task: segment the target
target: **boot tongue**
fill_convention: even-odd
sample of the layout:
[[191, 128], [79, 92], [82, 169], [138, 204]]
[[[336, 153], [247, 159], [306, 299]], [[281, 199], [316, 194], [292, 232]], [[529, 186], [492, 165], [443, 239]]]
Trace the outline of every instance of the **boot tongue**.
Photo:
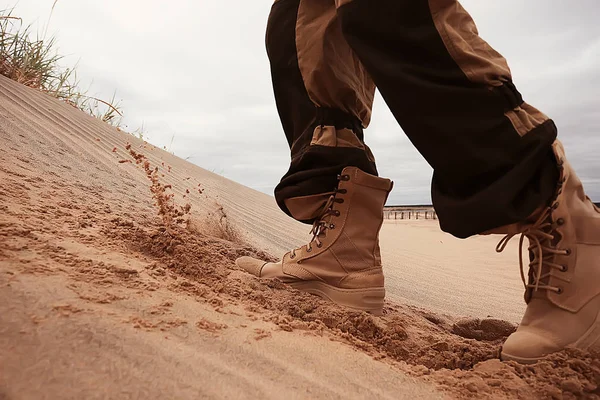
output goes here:
[[320, 216], [315, 220], [312, 231], [310, 232], [314, 235], [312, 241], [318, 238], [320, 240], [326, 237], [326, 230], [330, 229], [331, 218], [334, 212], [333, 209], [335, 202], [335, 195], [331, 195], [323, 207]]
[[[541, 289], [535, 290], [535, 288], [527, 288], [525, 294], [525, 298], [526, 302], [533, 298], [546, 298], [546, 290]], [[542, 265], [541, 277], [538, 283], [538, 287], [546, 286], [548, 285], [549, 277], [550, 276], [544, 277], [544, 275], [549, 273], [549, 267]], [[528, 279], [528, 283], [531, 285], [535, 285], [536, 281], [537, 269], [537, 259], [536, 264], [529, 268]], [[530, 261], [533, 261], [533, 252], [530, 252]]]
[[[550, 268], [543, 263], [539, 267], [539, 259], [544, 257], [542, 248], [554, 248], [560, 239], [556, 233], [557, 232], [550, 232], [550, 229], [544, 229], [543, 232], [552, 234], [554, 239], [539, 238], [541, 247], [539, 249], [536, 243], [531, 238], [529, 242], [533, 249], [529, 251], [529, 259], [531, 265], [528, 272], [528, 283], [535, 286], [538, 273], [538, 268], [541, 268], [540, 278], [537, 283], [538, 287], [548, 286], [550, 278]], [[546, 290], [541, 289], [535, 290], [535, 288], [527, 288], [525, 295], [526, 302], [533, 298], [546, 298]], [[551, 223], [552, 221], [550, 215], [542, 223]]]
[[322, 214], [318, 219], [316, 219], [313, 225], [313, 228], [311, 232], [314, 235], [313, 240], [316, 238], [322, 239], [326, 236], [326, 232], [329, 226], [329, 222], [327, 220], [327, 216], [330, 214], [324, 215], [326, 214]]
[[319, 220], [324, 212], [330, 197], [335, 193], [333, 192], [327, 192], [308, 196], [304, 196], [289, 198], [284, 200], [286, 206], [294, 219], [301, 221]]

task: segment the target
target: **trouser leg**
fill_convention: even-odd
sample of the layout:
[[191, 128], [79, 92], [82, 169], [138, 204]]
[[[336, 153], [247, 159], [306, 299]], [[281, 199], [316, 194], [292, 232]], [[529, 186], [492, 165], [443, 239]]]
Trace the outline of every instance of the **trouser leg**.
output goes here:
[[556, 128], [552, 120], [524, 101], [512, 82], [511, 73], [504, 58], [479, 36], [473, 20], [456, 0], [336, 0], [337, 11], [342, 25], [344, 36], [371, 76], [397, 120], [410, 139], [433, 168], [432, 197], [442, 229], [459, 237], [466, 237], [500, 226], [523, 220], [552, 197], [558, 174], [551, 146], [556, 136]]
[[333, 0], [278, 0], [273, 5], [267, 27], [266, 41], [277, 108], [291, 152], [290, 168], [275, 189], [275, 197], [280, 208], [295, 219], [305, 222], [310, 222], [319, 215], [319, 206], [327, 200], [328, 194], [337, 186], [337, 176], [346, 166], [355, 166], [368, 173], [378, 175], [372, 153], [364, 142], [363, 130], [369, 123], [375, 87], [370, 77], [343, 37], [341, 27]]

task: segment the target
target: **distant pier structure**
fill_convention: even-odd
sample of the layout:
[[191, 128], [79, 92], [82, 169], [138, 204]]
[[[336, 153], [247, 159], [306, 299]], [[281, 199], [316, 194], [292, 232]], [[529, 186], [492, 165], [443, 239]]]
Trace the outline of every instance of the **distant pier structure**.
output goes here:
[[[385, 206], [383, 212], [385, 220], [407, 220], [415, 219], [413, 220], [426, 219], [437, 220], [437, 215], [432, 205], [409, 205], [405, 206]], [[598, 202], [593, 203], [600, 209], [600, 203]]]
[[383, 211], [384, 219], [389, 220], [408, 220], [412, 219], [416, 220], [423, 219], [437, 220], [437, 215], [433, 207], [434, 206], [422, 205], [415, 205], [411, 206], [385, 206]]

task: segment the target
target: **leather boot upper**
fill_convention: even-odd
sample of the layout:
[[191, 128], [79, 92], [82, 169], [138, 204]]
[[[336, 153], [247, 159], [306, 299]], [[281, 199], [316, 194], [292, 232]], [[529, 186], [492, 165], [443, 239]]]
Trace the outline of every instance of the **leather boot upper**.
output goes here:
[[556, 193], [549, 205], [539, 208], [528, 220], [521, 223], [499, 228], [490, 233], [507, 233], [496, 249], [502, 251], [512, 236], [521, 233], [521, 247], [526, 237], [529, 241], [529, 270], [526, 277], [524, 270], [525, 262], [520, 251], [521, 275], [526, 288], [525, 299], [528, 305], [519, 329], [505, 343], [503, 351], [512, 356], [532, 359], [560, 350], [569, 345], [586, 349], [600, 344], [600, 331], [595, 334], [596, 326], [600, 323], [597, 319], [600, 312], [600, 211], [585, 194], [582, 183], [566, 160], [562, 144], [557, 140], [553, 146], [560, 172]]
[[350, 289], [368, 287], [383, 287], [384, 283], [381, 267], [381, 259], [378, 242], [379, 231], [383, 222], [383, 207], [393, 184], [390, 180], [368, 174], [355, 167], [346, 167], [339, 176], [339, 183], [320, 213], [320, 217], [315, 222], [312, 229], [313, 239], [310, 243], [285, 254], [280, 263], [265, 263], [261, 266], [257, 266], [255, 273], [261, 277], [277, 277], [287, 282], [302, 281], [322, 281], [337, 287]]

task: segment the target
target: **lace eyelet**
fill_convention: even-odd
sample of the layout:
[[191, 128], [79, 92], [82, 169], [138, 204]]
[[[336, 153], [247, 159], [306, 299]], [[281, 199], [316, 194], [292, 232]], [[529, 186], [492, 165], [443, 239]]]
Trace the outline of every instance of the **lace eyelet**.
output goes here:
[[350, 180], [350, 176], [348, 175], [341, 175], [340, 178], [340, 180], [344, 181], [348, 181]]
[[335, 227], [335, 225], [334, 224], [330, 224], [329, 227], [329, 229], [334, 229]]
[[306, 251], [307, 251], [307, 253], [313, 252], [312, 251], [312, 247], [308, 247]]
[[302, 262], [302, 260], [298, 260], [297, 263], [297, 264], [301, 264]]
[[568, 270], [568, 266], [564, 265], [562, 265], [560, 271], [563, 272], [567, 272]]
[[319, 248], [322, 248], [323, 244], [321, 243], [317, 244], [318, 249]]
[[565, 250], [567, 256], [571, 255], [572, 253], [571, 249], [570, 248]]
[[344, 194], [345, 194], [347, 193], [347, 189], [341, 189], [340, 188], [339, 193]]
[[296, 256], [294, 255], [290, 255], [290, 259], [295, 259]]
[[558, 218], [556, 222], [559, 225], [564, 225], [565, 221], [563, 218]]
[[554, 209], [554, 210], [558, 208], [559, 206], [559, 202], [557, 202], [552, 205], [552, 209]]
[[558, 287], [556, 291], [556, 293], [560, 295], [561, 294], [563, 293], [563, 289], [559, 287]]
[[334, 215], [339, 217], [341, 215], [340, 211], [336, 210], [335, 211]]

